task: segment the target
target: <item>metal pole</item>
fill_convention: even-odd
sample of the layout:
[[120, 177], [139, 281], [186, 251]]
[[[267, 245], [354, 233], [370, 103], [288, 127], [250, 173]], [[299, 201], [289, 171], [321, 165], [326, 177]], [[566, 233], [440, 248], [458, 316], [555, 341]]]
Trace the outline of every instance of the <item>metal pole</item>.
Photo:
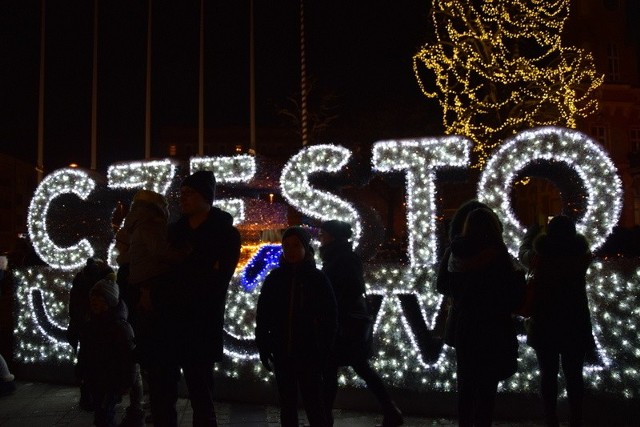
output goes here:
[[250, 0], [250, 74], [250, 149], [254, 155], [256, 152], [256, 116], [255, 93], [255, 45], [254, 38], [255, 34], [254, 29], [254, 0]]
[[200, 42], [199, 51], [199, 87], [198, 110], [198, 156], [204, 156], [204, 0], [200, 0], [200, 21], [199, 44]]
[[148, 17], [147, 40], [146, 72], [146, 82], [145, 105], [145, 159], [149, 159], [151, 156], [151, 79], [152, 31], [152, 0], [148, 0]]
[[306, 67], [305, 44], [304, 13], [304, 0], [300, 0], [300, 42], [301, 74], [301, 102], [300, 106], [301, 112], [301, 133], [302, 145], [305, 146], [308, 144], [308, 123], [307, 100], [307, 82]]
[[97, 87], [98, 83], [97, 79], [98, 75], [98, 0], [94, 0], [94, 26], [93, 49], [93, 59], [92, 82], [92, 93], [91, 116], [91, 169], [96, 171], [97, 165]]
[[45, 73], [45, 26], [46, 4], [46, 0], [41, 0], [41, 21], [40, 44], [39, 86], [38, 109], [37, 144], [37, 165], [36, 163], [37, 179], [38, 183], [42, 181], [44, 173], [43, 156], [44, 158], [44, 107]]

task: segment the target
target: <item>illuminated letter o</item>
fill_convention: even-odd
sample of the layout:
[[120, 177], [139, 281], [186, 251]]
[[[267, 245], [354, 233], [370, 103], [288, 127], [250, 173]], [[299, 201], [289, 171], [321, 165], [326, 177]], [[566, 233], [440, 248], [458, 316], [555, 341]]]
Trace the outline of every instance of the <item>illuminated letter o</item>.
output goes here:
[[511, 208], [511, 188], [519, 172], [535, 162], [561, 163], [573, 170], [579, 177], [586, 191], [586, 210], [578, 220], [577, 228], [589, 241], [592, 251], [603, 244], [617, 222], [621, 211], [622, 185], [615, 166], [602, 148], [588, 136], [575, 130], [553, 127], [543, 127], [522, 132], [509, 139], [491, 156], [481, 176], [478, 187], [478, 198], [496, 211], [503, 223], [505, 240], [511, 253], [517, 254], [521, 238], [525, 230], [516, 217]]

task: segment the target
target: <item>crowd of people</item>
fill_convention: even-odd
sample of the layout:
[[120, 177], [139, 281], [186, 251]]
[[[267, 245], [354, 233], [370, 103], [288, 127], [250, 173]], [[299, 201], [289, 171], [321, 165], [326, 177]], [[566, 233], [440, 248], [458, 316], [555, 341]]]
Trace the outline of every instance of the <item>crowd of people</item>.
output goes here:
[[518, 344], [514, 320], [516, 316], [526, 317], [527, 342], [536, 352], [540, 373], [540, 387], [546, 426], [559, 427], [557, 411], [559, 365], [562, 364], [569, 404], [569, 426], [582, 426], [583, 370], [585, 357], [595, 346], [586, 291], [586, 273], [591, 260], [589, 245], [584, 236], [577, 233], [574, 219], [561, 215], [553, 217], [545, 227], [533, 226], [528, 229], [519, 252], [519, 260], [512, 259], [503, 240], [501, 221], [489, 207], [477, 201], [470, 201], [460, 207], [452, 220], [450, 228], [450, 244], [440, 263], [436, 285], [437, 291], [449, 298], [449, 309], [444, 341], [455, 348], [459, 426], [491, 426], [498, 383], [516, 373], [518, 368]]
[[[144, 426], [143, 377], [148, 385], [152, 421], [155, 426], [177, 426], [178, 381], [183, 373], [193, 411], [193, 426], [217, 426], [214, 405], [214, 364], [223, 358], [223, 324], [227, 290], [240, 256], [241, 237], [229, 214], [211, 205], [215, 198], [215, 178], [211, 172], [199, 171], [183, 179], [180, 190], [181, 218], [169, 224], [168, 203], [162, 195], [143, 189], [136, 194], [116, 239], [118, 269], [116, 274], [105, 262], [92, 257], [74, 279], [70, 295], [68, 340], [77, 355], [76, 373], [81, 387], [80, 407], [94, 411], [94, 423], [99, 426]], [[571, 427], [581, 426], [583, 387], [582, 371], [586, 354], [594, 347], [584, 276], [592, 257], [586, 239], [577, 233], [573, 219], [557, 215], [544, 227], [529, 227], [517, 261], [507, 251], [499, 218], [489, 207], [475, 200], [461, 206], [453, 217], [449, 232], [450, 243], [439, 265], [435, 288], [445, 296], [449, 312], [443, 341], [455, 348], [459, 426], [491, 426], [499, 382], [515, 374], [518, 368], [518, 344], [515, 317], [527, 317], [528, 342], [538, 357], [546, 422], [549, 427], [557, 425], [558, 372], [561, 365], [567, 382]], [[298, 426], [298, 398], [299, 394], [311, 426], [332, 426], [339, 368], [351, 367], [380, 403], [384, 426], [402, 426], [404, 417], [369, 360], [373, 357], [373, 320], [367, 299], [362, 262], [351, 246], [351, 225], [337, 219], [321, 223], [319, 235], [322, 269], [318, 269], [310, 234], [305, 227], [289, 227], [282, 235], [283, 254], [278, 267], [269, 272], [261, 288], [256, 311], [256, 342], [262, 366], [274, 373], [279, 395], [281, 425]], [[115, 406], [127, 394], [129, 405], [120, 425], [115, 421]], [[0, 384], [13, 379], [0, 355]]]

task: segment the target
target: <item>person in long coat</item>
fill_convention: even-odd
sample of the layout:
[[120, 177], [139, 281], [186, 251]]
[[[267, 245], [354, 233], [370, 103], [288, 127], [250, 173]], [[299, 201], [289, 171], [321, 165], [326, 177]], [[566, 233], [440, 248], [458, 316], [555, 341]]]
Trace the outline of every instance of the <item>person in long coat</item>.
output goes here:
[[352, 230], [348, 223], [336, 220], [331, 220], [322, 223], [320, 227], [320, 254], [323, 264], [322, 270], [328, 277], [336, 297], [338, 312], [338, 332], [334, 348], [324, 373], [325, 389], [325, 398], [329, 411], [328, 419], [333, 425], [333, 419], [331, 409], [336, 396], [338, 384], [338, 368], [342, 366], [351, 366], [357, 375], [363, 379], [382, 407], [383, 413], [383, 426], [397, 426], [403, 423], [402, 414], [388, 392], [381, 378], [371, 366], [369, 359], [372, 355], [373, 321], [368, 309], [362, 263], [360, 257], [353, 251], [351, 242]]
[[298, 427], [297, 403], [298, 389], [300, 392], [311, 427], [328, 427], [327, 412], [323, 397], [322, 372], [331, 351], [337, 327], [336, 306], [335, 298], [326, 275], [316, 268], [313, 249], [310, 245], [310, 235], [302, 227], [291, 227], [284, 232], [282, 240], [283, 254], [279, 267], [270, 272], [263, 283], [257, 306], [255, 335], [261, 362], [266, 369], [275, 372], [280, 400], [281, 425], [285, 427]]
[[586, 272], [592, 259], [588, 243], [584, 236], [576, 232], [575, 222], [569, 217], [560, 215], [555, 217], [548, 223], [546, 233], [536, 234], [540, 228], [535, 227], [527, 234], [520, 249], [520, 259], [533, 273], [529, 327], [527, 342], [535, 349], [540, 369], [541, 392], [547, 425], [553, 427], [559, 426], [557, 414], [558, 380], [559, 366], [561, 361], [567, 389], [570, 414], [569, 425], [573, 427], [582, 425], [582, 406], [584, 390], [583, 367], [586, 354], [595, 347], [586, 289]]
[[516, 373], [518, 344], [515, 327], [511, 315], [522, 303], [524, 296], [524, 273], [517, 270], [502, 239], [502, 227], [494, 212], [486, 208], [471, 210], [466, 217], [461, 234], [453, 240], [445, 265], [440, 266], [437, 282], [437, 291], [453, 298], [457, 310], [457, 318], [453, 326], [452, 337], [456, 352], [456, 364], [458, 399], [458, 417], [460, 426], [488, 426], [492, 425], [493, 411], [498, 383]]

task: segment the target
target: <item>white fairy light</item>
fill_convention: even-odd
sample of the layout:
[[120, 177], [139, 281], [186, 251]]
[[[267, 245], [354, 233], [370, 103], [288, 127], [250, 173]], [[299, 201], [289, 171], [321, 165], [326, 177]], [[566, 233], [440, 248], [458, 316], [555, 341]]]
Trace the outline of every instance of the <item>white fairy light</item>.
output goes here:
[[[256, 161], [253, 156], [245, 155], [239, 155], [235, 156], [199, 157], [190, 159], [190, 174], [202, 170], [213, 171], [217, 184], [229, 184], [248, 183], [255, 176], [256, 170]], [[246, 219], [245, 210], [245, 202], [241, 199], [218, 199], [214, 201], [213, 205], [227, 212], [232, 215], [234, 225], [241, 223]]]
[[[108, 169], [107, 175], [109, 188], [147, 190], [155, 192], [165, 196], [176, 174], [176, 166], [170, 159], [160, 160], [122, 162], [111, 165]], [[107, 252], [107, 262], [112, 268], [117, 269], [118, 265], [116, 261], [117, 255], [117, 251], [115, 247], [115, 241], [112, 241]]]
[[[55, 337], [45, 326], [53, 327], [61, 332], [65, 332], [68, 321], [68, 294], [73, 276], [72, 272], [60, 270], [54, 270], [49, 267], [31, 267], [15, 271], [16, 287], [16, 298], [18, 305], [16, 324], [14, 331], [16, 339], [16, 359], [25, 363], [40, 363], [44, 362], [65, 363], [71, 363], [75, 360], [71, 347], [67, 342]], [[35, 294], [40, 294], [39, 302], [43, 305], [36, 308], [34, 298]]]
[[386, 141], [376, 142], [373, 147], [373, 157], [372, 162], [375, 170], [383, 172], [402, 172], [406, 174], [407, 225], [409, 245], [408, 251], [410, 262], [413, 267], [427, 266], [437, 263], [437, 255], [435, 189], [435, 174], [437, 169], [448, 167], [463, 167], [469, 165], [471, 143], [467, 138], [456, 136]]
[[176, 167], [172, 161], [166, 159], [164, 160], [156, 160], [136, 162], [124, 162], [112, 165], [107, 170], [108, 184], [110, 188], [143, 189], [153, 191], [165, 196], [176, 172]]
[[190, 158], [190, 173], [194, 173], [201, 170], [207, 170], [213, 172], [217, 183], [245, 183], [251, 180], [255, 176], [256, 170], [256, 162], [254, 157], [249, 155], [238, 155], [236, 156], [197, 157]]
[[[407, 198], [414, 213], [409, 219], [410, 233], [416, 233], [413, 266], [394, 264], [365, 264], [365, 279], [368, 294], [383, 298], [374, 325], [374, 336], [377, 352], [373, 360], [376, 369], [390, 384], [406, 390], [452, 392], [456, 383], [454, 349], [435, 341], [425, 350], [422, 335], [439, 331], [442, 297], [434, 291], [435, 272], [433, 262], [436, 246], [425, 238], [434, 229], [435, 199], [433, 176], [437, 167], [464, 166], [468, 160], [469, 142], [461, 138], [438, 139], [440, 145], [424, 140], [379, 142], [374, 148], [374, 164], [379, 171], [401, 171], [407, 173]], [[623, 260], [595, 261], [587, 273], [587, 289], [597, 347], [598, 360], [584, 367], [586, 386], [626, 398], [637, 398], [640, 394], [640, 311], [637, 304], [640, 293], [640, 267], [630, 272]], [[601, 242], [610, 230], [609, 225], [619, 214], [619, 188], [615, 170], [601, 150], [581, 134], [551, 130], [550, 136], [540, 129], [517, 137], [508, 150], [496, 152], [497, 161], [490, 159], [483, 175], [480, 198], [495, 208], [505, 223], [507, 215], [498, 200], [508, 197], [515, 174], [532, 161], [553, 161], [567, 164], [566, 158], [574, 159], [570, 166], [577, 172], [588, 192], [587, 210], [580, 227], [595, 227], [591, 238]], [[32, 267], [15, 270], [17, 310], [15, 359], [21, 363], [70, 364], [73, 360], [72, 350], [62, 337], [67, 323], [69, 291], [74, 274], [85, 262], [87, 255], [78, 256], [79, 265], [72, 264], [65, 248], [47, 250], [52, 267]], [[263, 250], [264, 258], [255, 257], [242, 269], [235, 274], [230, 285], [225, 314], [225, 360], [217, 369], [217, 375], [243, 380], [268, 379], [271, 375], [260, 365], [254, 342], [255, 311], [262, 278], [276, 265], [273, 254]], [[290, 161], [280, 180], [284, 193], [286, 188], [294, 201], [321, 220], [337, 216], [324, 217], [328, 207], [341, 213], [336, 217], [360, 221], [354, 208], [351, 213], [349, 204], [335, 196], [312, 188], [309, 183], [309, 175], [315, 172], [339, 172], [345, 165], [351, 153], [346, 149], [334, 146], [307, 147]], [[32, 233], [41, 251], [45, 246], [47, 208], [52, 199], [70, 192], [86, 200], [96, 183], [84, 172], [66, 169], [49, 175], [37, 189], [30, 211], [30, 221], [37, 222]], [[500, 390], [516, 393], [532, 393], [538, 389], [538, 366], [534, 351], [525, 344], [521, 335], [518, 373], [500, 385]], [[351, 371], [343, 370], [339, 382], [351, 386], [363, 386]], [[505, 187], [494, 174], [502, 174], [509, 183]], [[407, 297], [412, 300], [412, 310], [406, 310]], [[321, 199], [325, 207], [312, 203]], [[608, 181], [606, 188], [598, 179]], [[544, 155], [553, 152], [553, 159]], [[242, 180], [250, 179], [248, 172]]]
[[357, 248], [362, 232], [362, 226], [360, 216], [355, 208], [348, 202], [328, 192], [313, 188], [309, 181], [309, 175], [320, 172], [336, 173], [342, 170], [347, 164], [351, 156], [351, 151], [344, 147], [328, 144], [315, 145], [304, 148], [290, 159], [283, 169], [280, 180], [282, 195], [289, 204], [306, 215], [320, 221], [335, 220], [345, 221], [351, 225], [353, 232], [353, 247]]
[[68, 270], [76, 268], [84, 264], [87, 258], [93, 256], [95, 250], [86, 238], [69, 247], [61, 247], [51, 240], [47, 227], [47, 215], [51, 202], [56, 198], [64, 194], [73, 194], [85, 201], [96, 186], [95, 180], [85, 172], [77, 169], [65, 168], [56, 171], [48, 175], [38, 186], [29, 206], [27, 222], [29, 237], [38, 256], [53, 268]]
[[511, 207], [510, 191], [519, 172], [534, 162], [551, 162], [563, 164], [578, 174], [587, 193], [586, 210], [576, 224], [578, 231], [586, 236], [593, 251], [601, 246], [609, 235], [616, 224], [620, 215], [622, 199], [622, 185], [615, 166], [602, 148], [594, 141], [584, 134], [574, 130], [554, 127], [544, 127], [521, 132], [506, 141], [491, 157], [482, 173], [478, 187], [478, 199], [493, 208], [503, 222], [505, 239], [512, 254], [517, 254], [521, 239], [525, 230], [516, 217]]

